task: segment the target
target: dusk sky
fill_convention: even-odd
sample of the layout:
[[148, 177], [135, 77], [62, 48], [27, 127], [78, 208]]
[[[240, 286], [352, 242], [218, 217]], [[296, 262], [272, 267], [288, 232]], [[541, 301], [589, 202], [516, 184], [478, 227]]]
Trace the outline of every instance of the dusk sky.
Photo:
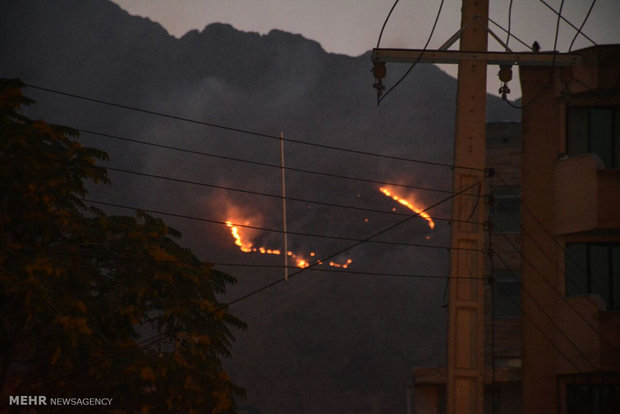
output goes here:
[[[130, 13], [147, 17], [159, 23], [172, 35], [180, 37], [190, 30], [196, 29], [201, 30], [208, 24], [216, 22], [228, 23], [240, 30], [267, 33], [274, 28], [302, 35], [307, 38], [318, 41], [326, 51], [357, 56], [376, 46], [378, 35], [387, 14], [393, 4], [393, 0], [263, 0], [259, 1], [241, 0], [113, 0]], [[423, 48], [440, 5], [440, 0], [403, 0], [398, 3], [386, 28], [381, 43], [381, 47]], [[511, 24], [511, 32], [529, 45], [537, 40], [543, 50], [552, 50], [557, 16], [540, 0], [513, 0]], [[582, 31], [599, 44], [620, 43], [620, 0], [598, 0], [595, 5]], [[428, 47], [437, 48], [459, 29], [461, 0], [445, 0], [436, 31]], [[564, 0], [562, 14], [576, 26], [580, 26], [591, 4], [589, 0]], [[510, 0], [491, 0], [489, 17], [504, 27], [508, 27], [508, 11]], [[557, 50], [567, 52], [576, 31], [566, 23], [561, 22]], [[496, 92], [496, 69], [489, 68], [489, 92]], [[579, 35], [572, 50], [592, 46], [591, 42]], [[515, 51], [525, 51], [525, 47], [512, 38], [509, 44]], [[562, 0], [543, 0], [558, 11]], [[507, 35], [491, 23], [490, 28], [504, 40]], [[493, 50], [501, 50], [501, 46], [490, 37], [489, 48]], [[444, 64], [443, 69], [455, 76], [455, 68]], [[521, 94], [514, 84], [512, 98], [517, 98]]]
[[[408, 65], [389, 63], [384, 83], [390, 99], [378, 106], [369, 51], [374, 48], [392, 5], [380, 48], [423, 49], [439, 16], [428, 50], [436, 50], [460, 29], [462, 0], [353, 0], [0, 0], [0, 192], [2, 202], [0, 251], [0, 411], [31, 397], [98, 397], [119, 412], [227, 412], [254, 414], [389, 414], [449, 412], [458, 394], [474, 412], [543, 414], [562, 411], [549, 406], [588, 400], [593, 404], [620, 395], [620, 360], [610, 352], [619, 348], [620, 302], [615, 271], [620, 260], [620, 157], [619, 153], [620, 0], [489, 0], [489, 27], [504, 42], [511, 27], [510, 50], [525, 53], [537, 41], [542, 52], [556, 51], [582, 53], [586, 64], [577, 64], [571, 78], [557, 68], [522, 70], [532, 98], [517, 106], [498, 97], [498, 65], [488, 67], [485, 112], [481, 107], [484, 84], [455, 79], [458, 66], [421, 64], [400, 84]], [[514, 66], [509, 101], [521, 98], [519, 70]], [[489, 51], [504, 51], [504, 47], [489, 35]], [[560, 22], [554, 8], [571, 23]]]

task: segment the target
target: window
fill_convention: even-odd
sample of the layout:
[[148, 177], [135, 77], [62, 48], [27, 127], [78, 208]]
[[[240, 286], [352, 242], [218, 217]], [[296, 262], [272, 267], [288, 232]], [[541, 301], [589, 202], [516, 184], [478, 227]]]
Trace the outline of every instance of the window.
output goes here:
[[491, 191], [493, 198], [493, 203], [490, 207], [491, 211], [491, 221], [494, 226], [494, 231], [504, 233], [518, 233], [520, 230], [520, 198], [517, 191], [509, 188], [496, 188]]
[[610, 309], [620, 309], [620, 243], [571, 243], [566, 246], [566, 296], [573, 296], [587, 294], [596, 294], [604, 300]]
[[620, 385], [602, 384], [567, 384], [566, 395], [567, 399], [566, 404], [567, 410], [567, 414], [616, 414], [620, 412]]
[[497, 317], [518, 317], [521, 315], [520, 302], [520, 282], [512, 272], [508, 271], [496, 271], [493, 275], [493, 315]]
[[620, 106], [614, 107], [569, 107], [567, 113], [567, 153], [570, 155], [576, 155], [588, 153], [592, 153], [598, 155], [604, 163], [607, 168], [620, 168]]

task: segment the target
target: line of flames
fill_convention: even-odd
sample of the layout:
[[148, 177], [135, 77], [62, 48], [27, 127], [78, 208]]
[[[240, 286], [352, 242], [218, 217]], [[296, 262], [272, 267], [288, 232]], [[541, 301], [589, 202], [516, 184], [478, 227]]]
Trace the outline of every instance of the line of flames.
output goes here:
[[[255, 253], [271, 255], [281, 255], [282, 251], [278, 249], [271, 249], [260, 246], [258, 247], [254, 246], [251, 242], [244, 241], [240, 233], [238, 226], [234, 225], [231, 220], [227, 220], [226, 224], [230, 229], [231, 234], [235, 241], [235, 245], [237, 245], [242, 252], [249, 253]], [[287, 251], [288, 256], [295, 260], [296, 266], [300, 268], [306, 268], [310, 266], [309, 260], [305, 258], [305, 256], [300, 254], [296, 254], [291, 251]], [[343, 263], [338, 263], [333, 261], [327, 262], [328, 266], [346, 269], [352, 263], [352, 259], [348, 259]], [[309, 257], [316, 257], [316, 252], [310, 252]], [[320, 265], [324, 264], [320, 259], [316, 262]]]
[[[283, 250], [277, 249], [272, 249], [261, 246], [255, 246], [252, 242], [244, 241], [237, 225], [233, 224], [232, 220], [227, 220], [226, 224], [229, 228], [235, 244], [243, 253], [255, 253], [271, 255], [281, 255]], [[432, 218], [423, 209], [416, 206], [411, 196], [406, 199], [396, 194], [392, 191], [385, 187], [380, 187], [380, 192], [396, 201], [414, 212], [427, 221], [430, 229], [434, 229], [435, 224]], [[310, 262], [304, 255], [296, 254], [291, 251], [285, 253], [290, 257], [295, 260], [296, 266], [300, 268], [306, 268], [310, 266]], [[348, 259], [343, 263], [338, 263], [333, 261], [327, 262], [328, 266], [346, 269], [352, 263], [352, 259]], [[316, 252], [310, 252], [309, 257], [316, 257]], [[324, 264], [322, 261], [318, 260], [316, 264]], [[364, 222], [368, 222], [367, 218]]]
[[414, 212], [427, 221], [430, 229], [434, 229], [435, 225], [434, 221], [432, 219], [429, 214], [422, 209], [414, 205], [414, 201], [410, 198], [409, 199], [405, 199], [395, 194], [391, 191], [385, 187], [381, 187], [380, 190], [383, 194], [391, 198]]

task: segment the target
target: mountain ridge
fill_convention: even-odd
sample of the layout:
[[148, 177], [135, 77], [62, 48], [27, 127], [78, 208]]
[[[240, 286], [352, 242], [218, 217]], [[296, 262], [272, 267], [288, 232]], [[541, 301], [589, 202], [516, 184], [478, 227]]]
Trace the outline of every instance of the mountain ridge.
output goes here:
[[[276, 29], [266, 34], [239, 31], [228, 24], [212, 24], [177, 39], [149, 19], [133, 16], [106, 0], [27, 0], [3, 4], [0, 18], [1, 77], [20, 77], [28, 83], [98, 99], [242, 129], [319, 144], [448, 163], [452, 162], [456, 81], [433, 65], [421, 65], [377, 108], [368, 53], [355, 57], [325, 52], [317, 42]], [[249, 323], [248, 333], [238, 333], [232, 359], [226, 363], [235, 381], [249, 390], [247, 403], [267, 414], [333, 412], [392, 413], [405, 411], [405, 390], [414, 364], [440, 364], [444, 357], [445, 313], [442, 307], [444, 280], [358, 276], [309, 271], [238, 304], [231, 310]], [[39, 103], [29, 112], [48, 121], [156, 143], [277, 165], [280, 159], [279, 142], [28, 89], [24, 92]], [[91, 189], [90, 197], [133, 207], [142, 207], [225, 221], [230, 205], [260, 221], [252, 223], [276, 229], [280, 227], [280, 200], [111, 172], [112, 187]], [[102, 148], [111, 155], [110, 166], [277, 195], [280, 191], [280, 170], [165, 150], [82, 134], [85, 144]], [[289, 142], [285, 143], [286, 165], [325, 172], [441, 189], [450, 188], [452, 170], [376, 157], [363, 156]], [[394, 222], [394, 216], [290, 201], [288, 208], [290, 231], [339, 235], [362, 239]], [[365, 244], [338, 257], [354, 259], [350, 270], [402, 274], [446, 274], [446, 251]], [[379, 193], [376, 184], [287, 172], [287, 196], [390, 211], [399, 206]], [[183, 233], [183, 244], [212, 262], [279, 265], [281, 260], [243, 254], [233, 245], [227, 227], [163, 217]], [[443, 221], [431, 232], [425, 220], [415, 220], [385, 236], [389, 240], [414, 243], [448, 244], [449, 226]], [[283, 276], [278, 271], [223, 267], [240, 280], [225, 297], [232, 300]], [[289, 236], [289, 247], [302, 251], [314, 249], [321, 255], [344, 249], [346, 242]], [[517, 119], [516, 113], [497, 97], [488, 96], [489, 119]], [[417, 201], [427, 206], [448, 196], [441, 193], [411, 191]], [[407, 67], [390, 66], [386, 83], [394, 82]], [[257, 242], [279, 243], [279, 233], [255, 235]], [[448, 216], [447, 202], [432, 214]], [[133, 214], [132, 209], [115, 209], [112, 213]]]

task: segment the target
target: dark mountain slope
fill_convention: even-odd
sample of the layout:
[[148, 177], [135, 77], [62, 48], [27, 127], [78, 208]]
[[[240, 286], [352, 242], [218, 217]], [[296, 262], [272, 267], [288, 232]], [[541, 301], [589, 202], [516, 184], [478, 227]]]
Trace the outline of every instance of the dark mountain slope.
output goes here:
[[[176, 40], [150, 20], [132, 16], [105, 0], [24, 0], [0, 5], [0, 77], [18, 77], [32, 84], [105, 100], [278, 136], [281, 131], [288, 138], [411, 158], [451, 162], [456, 81], [432, 65], [419, 65], [381, 107], [376, 106], [368, 55], [353, 57], [325, 53], [317, 42], [276, 30], [264, 35], [237, 31], [229, 25], [214, 24]], [[440, 363], [444, 355], [445, 310], [441, 308], [444, 280], [308, 272], [234, 305], [233, 311], [249, 323], [249, 332], [240, 334], [229, 367], [236, 381], [248, 389], [248, 404], [258, 406], [262, 413], [404, 413], [405, 391], [413, 365]], [[191, 124], [29, 89], [25, 92], [39, 102], [33, 111], [49, 121], [164, 144], [273, 164], [279, 164], [279, 141]], [[250, 224], [279, 229], [281, 200], [119, 173], [111, 173], [112, 187], [92, 190], [92, 198], [128, 205], [220, 220], [261, 215]], [[84, 134], [84, 141], [111, 153], [110, 166], [195, 181], [279, 195], [280, 173], [278, 169], [165, 150]], [[286, 147], [287, 166], [443, 189], [451, 187], [451, 170], [288, 143]], [[291, 201], [288, 205], [288, 230], [364, 238], [403, 217]], [[335, 259], [353, 258], [352, 270], [388, 273], [445, 275], [448, 251], [388, 245], [365, 244]], [[398, 206], [377, 192], [379, 185], [288, 171], [287, 178], [288, 196], [390, 211]], [[165, 218], [184, 233], [183, 242], [206, 259], [222, 263], [281, 264], [279, 258], [243, 254], [236, 249], [226, 227], [195, 221]], [[441, 221], [431, 233], [425, 221], [417, 219], [383, 236], [383, 240], [447, 245], [449, 226]], [[228, 296], [233, 299], [282, 276], [280, 269], [220, 267], [240, 279]], [[290, 247], [325, 256], [352, 243], [290, 235]], [[517, 119], [517, 115], [497, 98], [488, 97], [489, 119]], [[441, 193], [409, 190], [423, 206], [446, 197]], [[279, 247], [281, 236], [277, 233], [257, 232], [255, 241]], [[389, 67], [388, 82], [394, 82], [405, 68]], [[432, 213], [443, 217], [449, 213], [448, 203]], [[231, 205], [241, 211], [236, 218], [227, 210]]]

